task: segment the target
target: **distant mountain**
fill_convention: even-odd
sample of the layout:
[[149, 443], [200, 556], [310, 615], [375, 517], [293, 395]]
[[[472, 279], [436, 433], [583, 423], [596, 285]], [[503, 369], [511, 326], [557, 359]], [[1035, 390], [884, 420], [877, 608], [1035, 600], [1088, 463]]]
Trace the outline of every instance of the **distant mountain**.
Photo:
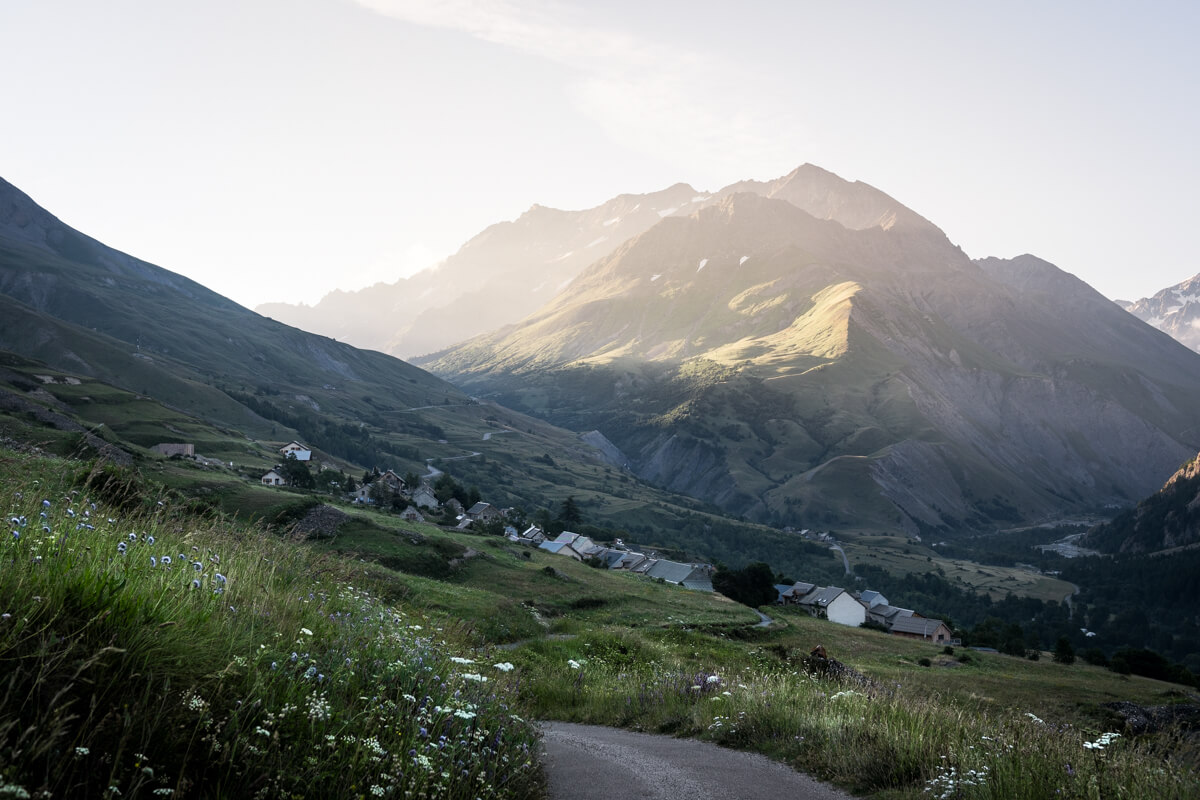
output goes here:
[[494, 224], [473, 238], [443, 263], [391, 284], [382, 283], [354, 292], [333, 291], [314, 306], [271, 303], [258, 306], [257, 311], [296, 327], [333, 336], [356, 345], [405, 358], [426, 353], [517, 320], [535, 310], [563, 289], [582, 269], [667, 216], [680, 213], [710, 198], [683, 183], [647, 195], [622, 195], [586, 211], [563, 211], [535, 205], [514, 221]]
[[785, 200], [818, 218], [834, 220], [851, 229], [937, 230], [933, 225], [887, 195], [863, 183], [850, 184], [817, 166], [806, 165], [770, 182], [743, 181], [712, 193], [700, 192], [683, 183], [646, 195], [621, 195], [585, 211], [563, 211], [536, 205], [516, 220], [491, 225], [443, 263], [391, 284], [382, 283], [354, 292], [333, 291], [314, 306], [270, 303], [257, 306], [256, 311], [294, 326], [404, 358], [423, 355], [520, 320], [547, 303], [587, 267], [667, 217], [685, 216], [734, 194], [746, 192]]
[[1138, 553], [1155, 552], [1200, 542], [1200, 454], [1187, 462], [1173, 475], [1159, 491], [1139, 503], [1136, 508], [1123, 512], [1109, 523], [1099, 526], [1088, 533], [1085, 541], [1090, 546], [1108, 553]]
[[1194, 350], [1200, 351], [1200, 274], [1174, 286], [1164, 289], [1151, 297], [1132, 302], [1117, 300], [1118, 305], [1149, 324], [1165, 332]]
[[664, 219], [585, 271], [548, 305], [519, 323], [416, 361], [474, 394], [487, 396], [575, 430], [597, 430], [617, 446], [640, 476], [669, 488], [714, 501], [730, 512], [776, 523], [934, 531], [983, 526], [1131, 502], [1153, 490], [1188, 454], [1200, 449], [1200, 357], [1117, 308], [1081, 281], [1032, 256], [973, 262], [934, 225], [874, 188], [808, 166], [773, 184], [741, 184], [689, 214]]

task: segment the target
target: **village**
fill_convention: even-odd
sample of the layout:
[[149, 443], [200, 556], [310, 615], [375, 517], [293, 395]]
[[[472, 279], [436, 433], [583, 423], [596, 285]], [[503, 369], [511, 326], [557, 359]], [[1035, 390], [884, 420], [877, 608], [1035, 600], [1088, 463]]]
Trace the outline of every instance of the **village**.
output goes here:
[[[459, 531], [493, 532], [511, 541], [603, 569], [621, 570], [695, 591], [713, 592], [713, 564], [678, 562], [658, 557], [654, 552], [642, 552], [617, 539], [605, 546], [584, 535], [565, 530], [552, 537], [535, 524], [520, 530], [509, 521], [516, 516], [514, 509], [502, 509], [480, 499], [467, 508], [453, 496], [442, 503], [428, 480], [410, 474], [406, 479], [391, 469], [373, 472], [347, 496], [353, 504], [403, 506], [398, 515], [409, 522], [427, 522], [426, 516], [440, 514], [445, 521], [454, 520], [448, 528]], [[960, 643], [944, 620], [924, 617], [912, 610], [893, 605], [880, 592], [869, 590], [854, 592], [835, 586], [822, 586], [797, 580], [794, 584], [776, 584], [776, 604], [797, 606], [815, 617], [850, 627], [870, 626], [897, 636], [950, 645]], [[278, 450], [285, 459], [301, 463], [311, 462], [312, 448], [293, 440]], [[261, 483], [270, 486], [287, 486], [287, 468], [280, 464], [261, 477]], [[833, 543], [828, 534], [803, 531], [803, 536]]]

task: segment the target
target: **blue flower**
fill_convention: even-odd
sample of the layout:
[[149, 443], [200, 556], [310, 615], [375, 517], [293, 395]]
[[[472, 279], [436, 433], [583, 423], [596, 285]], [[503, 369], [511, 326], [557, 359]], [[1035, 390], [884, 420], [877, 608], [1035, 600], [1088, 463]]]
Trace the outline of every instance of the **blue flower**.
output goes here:
[[191, 586], [192, 590], [200, 588], [201, 582], [197, 579], [192, 579]]
[[147, 536], [146, 539], [146, 544], [154, 544], [154, 537], [152, 536]]
[[150, 563], [151, 567], [156, 567], [157, 565], [157, 561], [155, 557], [151, 556], [150, 559]]
[[47, 499], [43, 499], [42, 503], [43, 507], [48, 508], [51, 506], [51, 502]]
[[20, 534], [17, 530], [13, 530], [11, 531], [13, 539], [15, 540], [19, 540], [20, 538]]
[[310, 679], [317, 675], [317, 671], [315, 666], [310, 666], [304, 674], [304, 679]]
[[136, 542], [138, 538], [136, 533], [132, 532], [128, 534], [128, 540], [132, 542]]
[[172, 558], [168, 555], [164, 555], [161, 560], [164, 566], [169, 566], [172, 562]]
[[218, 583], [225, 584], [227, 581], [226, 577], [220, 573], [214, 573], [214, 578]]
[[125, 554], [127, 547], [125, 542], [119, 542], [117, 546], [118, 552], [121, 554]]
[[194, 570], [198, 572], [202, 570], [203, 566], [201, 562], [193, 562], [192, 565]]

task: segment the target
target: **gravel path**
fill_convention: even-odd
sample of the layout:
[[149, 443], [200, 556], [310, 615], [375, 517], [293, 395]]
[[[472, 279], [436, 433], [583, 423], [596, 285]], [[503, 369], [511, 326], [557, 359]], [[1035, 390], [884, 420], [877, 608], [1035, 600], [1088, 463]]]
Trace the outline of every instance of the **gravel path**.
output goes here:
[[851, 796], [762, 756], [723, 748], [710, 743], [572, 723], [542, 722], [550, 800], [775, 800], [854, 800]]

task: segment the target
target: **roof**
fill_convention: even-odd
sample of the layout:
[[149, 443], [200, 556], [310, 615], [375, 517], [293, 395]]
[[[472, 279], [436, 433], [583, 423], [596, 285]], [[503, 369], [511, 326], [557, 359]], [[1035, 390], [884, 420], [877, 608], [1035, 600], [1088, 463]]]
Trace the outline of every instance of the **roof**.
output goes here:
[[880, 592], [872, 590], [864, 590], [860, 595], [860, 599], [865, 603], [869, 605], [874, 605], [887, 604], [887, 599]]
[[477, 515], [493, 507], [487, 502], [480, 501], [477, 502], [468, 509], [466, 513], [473, 515]]
[[826, 587], [817, 589], [804, 596], [800, 602], [804, 605], [814, 605], [820, 607], [826, 607], [836, 599], [840, 595], [844, 593], [844, 589], [837, 587]]
[[884, 604], [874, 606], [870, 610], [872, 615], [887, 619], [898, 616], [911, 616], [915, 613], [911, 610]]
[[932, 636], [939, 627], [946, 626], [942, 620], [911, 616], [900, 616], [891, 624], [890, 631], [894, 633], [907, 633], [925, 636]]
[[695, 568], [690, 564], [686, 564], [664, 560], [659, 560], [648, 569], [646, 573], [650, 577], [663, 580], [670, 583], [680, 584], [691, 575]]
[[713, 592], [714, 590], [710, 579], [687, 579], [682, 582], [682, 586], [691, 590], [698, 591]]

